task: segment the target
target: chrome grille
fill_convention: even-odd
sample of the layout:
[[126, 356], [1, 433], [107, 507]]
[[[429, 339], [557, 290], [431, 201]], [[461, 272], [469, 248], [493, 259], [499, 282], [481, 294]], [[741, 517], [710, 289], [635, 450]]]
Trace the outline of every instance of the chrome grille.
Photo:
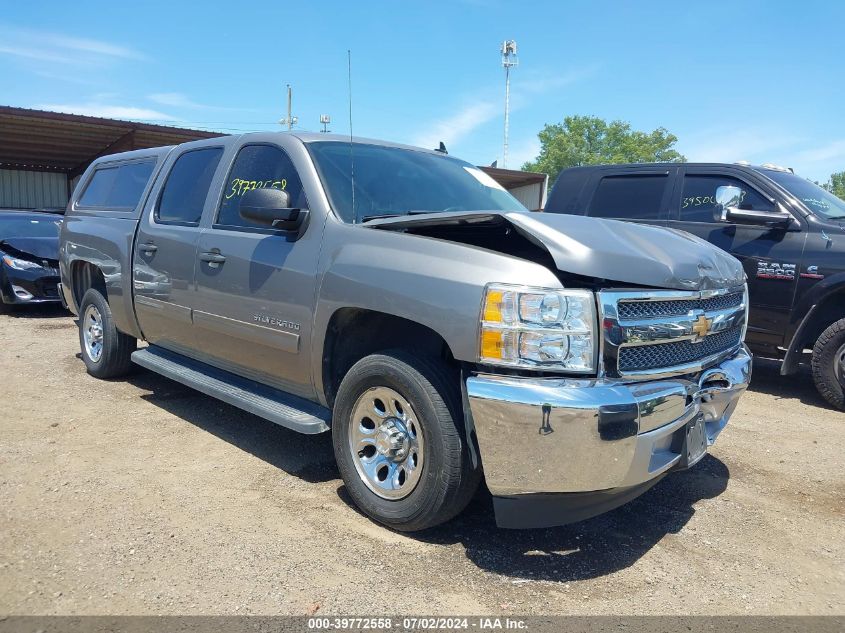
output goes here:
[[703, 299], [655, 301], [641, 301], [635, 300], [621, 301], [618, 305], [618, 317], [623, 320], [686, 315], [691, 310], [700, 309], [706, 312], [725, 309], [741, 305], [743, 300], [743, 292], [734, 292], [734, 293], [719, 295]]
[[666, 368], [691, 363], [702, 360], [737, 346], [741, 340], [742, 328], [733, 328], [722, 332], [705, 337], [699, 342], [692, 342], [688, 340], [650, 345], [624, 347], [619, 350], [618, 367], [620, 372], [640, 371]]
[[624, 290], [602, 290], [599, 294], [603, 340], [602, 345], [603, 370], [606, 375], [644, 379], [660, 376], [690, 374], [701, 370], [722, 359], [740, 346], [745, 325], [747, 306], [747, 294], [744, 286], [714, 291]]

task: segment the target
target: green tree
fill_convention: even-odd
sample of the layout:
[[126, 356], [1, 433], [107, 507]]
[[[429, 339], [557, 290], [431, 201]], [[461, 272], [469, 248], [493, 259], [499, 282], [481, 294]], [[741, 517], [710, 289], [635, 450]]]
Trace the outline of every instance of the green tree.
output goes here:
[[664, 162], [684, 162], [686, 158], [673, 148], [678, 138], [661, 127], [649, 133], [633, 130], [628, 122], [620, 121], [608, 122], [598, 117], [584, 116], [568, 116], [560, 124], [546, 124], [538, 135], [541, 145], [540, 154], [536, 159], [523, 165], [523, 170], [547, 173], [553, 183], [561, 170], [570, 167], [595, 164]]
[[822, 186], [827, 190], [845, 201], [845, 171], [832, 174], [828, 182]]

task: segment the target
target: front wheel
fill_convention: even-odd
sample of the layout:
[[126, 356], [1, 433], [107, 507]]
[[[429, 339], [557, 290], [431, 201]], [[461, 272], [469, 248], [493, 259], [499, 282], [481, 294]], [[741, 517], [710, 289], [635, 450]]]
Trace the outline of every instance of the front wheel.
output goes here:
[[373, 519], [399, 531], [413, 531], [425, 529], [447, 521], [463, 510], [477, 488], [481, 471], [472, 467], [461, 414], [457, 375], [451, 375], [444, 364], [434, 359], [415, 358], [401, 351], [368, 356], [354, 365], [343, 379], [335, 403], [332, 428], [334, 451], [341, 475], [351, 497], [361, 510]]
[[812, 374], [819, 393], [833, 406], [840, 409], [845, 409], [845, 319], [840, 319], [829, 326], [819, 337], [814, 346], [812, 357]]
[[85, 293], [80, 303], [79, 314], [79, 332], [81, 355], [89, 374], [98, 378], [111, 378], [124, 375], [132, 369], [130, 357], [137, 345], [137, 339], [116, 330], [108, 302], [98, 290], [92, 288]]

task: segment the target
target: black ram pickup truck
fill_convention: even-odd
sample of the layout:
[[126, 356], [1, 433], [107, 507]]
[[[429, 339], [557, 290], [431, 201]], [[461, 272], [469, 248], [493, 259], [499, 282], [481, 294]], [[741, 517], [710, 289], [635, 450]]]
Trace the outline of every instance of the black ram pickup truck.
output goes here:
[[838, 409], [845, 406], [845, 202], [814, 183], [794, 174], [791, 170], [769, 165], [687, 163], [683, 164], [640, 164], [573, 167], [561, 172], [549, 196], [545, 211], [633, 221], [683, 230], [703, 238], [740, 259], [747, 273], [750, 296], [750, 316], [746, 342], [755, 355], [783, 360], [780, 373], [787, 376], [796, 372], [807, 351], [812, 350], [810, 361], [815, 384], [823, 397]]

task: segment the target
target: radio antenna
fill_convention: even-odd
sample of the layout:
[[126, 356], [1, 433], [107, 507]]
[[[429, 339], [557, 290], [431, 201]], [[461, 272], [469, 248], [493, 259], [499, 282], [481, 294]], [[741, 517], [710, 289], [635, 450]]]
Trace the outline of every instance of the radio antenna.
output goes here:
[[349, 136], [350, 166], [351, 196], [353, 216], [353, 224], [357, 222], [357, 211], [355, 203], [354, 167], [353, 133], [352, 120], [352, 87], [351, 64], [351, 49], [347, 49], [348, 61], [348, 89], [349, 111]]

